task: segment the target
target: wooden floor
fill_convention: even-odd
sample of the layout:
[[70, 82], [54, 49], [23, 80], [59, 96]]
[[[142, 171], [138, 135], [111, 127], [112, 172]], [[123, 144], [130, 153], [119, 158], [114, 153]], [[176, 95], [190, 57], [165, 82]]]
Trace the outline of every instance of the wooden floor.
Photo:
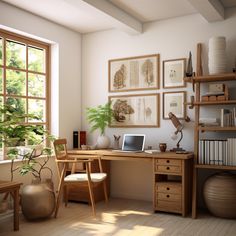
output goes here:
[[153, 214], [151, 202], [147, 202], [119, 199], [110, 199], [108, 204], [101, 202], [96, 205], [97, 213], [97, 217], [96, 219], [92, 217], [91, 208], [84, 204], [73, 203], [69, 203], [66, 209], [63, 205], [60, 209], [57, 219], [51, 218], [43, 221], [33, 222], [27, 222], [22, 215], [20, 221], [20, 231], [16, 232], [12, 232], [12, 217], [5, 218], [0, 220], [0, 235], [13, 236], [76, 236], [94, 236], [92, 235], [101, 236], [128, 236], [157, 236], [161, 235], [172, 236], [189, 236], [193, 235], [210, 236], [236, 236], [236, 220], [228, 220], [217, 218], [207, 214], [200, 214], [199, 218], [194, 220], [189, 217], [184, 218], [178, 215], [173, 214], [159, 213]]

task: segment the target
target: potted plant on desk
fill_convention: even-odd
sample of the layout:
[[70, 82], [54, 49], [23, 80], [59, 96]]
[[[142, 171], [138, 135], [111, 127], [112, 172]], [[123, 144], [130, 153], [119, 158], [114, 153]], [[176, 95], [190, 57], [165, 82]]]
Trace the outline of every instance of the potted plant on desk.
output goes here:
[[[52, 171], [47, 165], [47, 164], [52, 153], [51, 149], [47, 147], [43, 147], [44, 140], [51, 140], [54, 138], [40, 125], [26, 124], [25, 119], [32, 119], [36, 120], [40, 118], [33, 115], [25, 114], [12, 106], [8, 105], [5, 105], [0, 108], [0, 114], [2, 118], [0, 122], [0, 142], [3, 147], [3, 156], [6, 152], [6, 156], [11, 160], [11, 181], [13, 180], [14, 174], [17, 170], [22, 176], [31, 173], [34, 177], [33, 185], [25, 185], [22, 190], [21, 198], [22, 212], [27, 219], [35, 219], [47, 217], [53, 212], [55, 204], [55, 198], [53, 190], [48, 187], [45, 183], [41, 185], [42, 177], [42, 173], [45, 169], [50, 172], [52, 178]], [[20, 158], [22, 160], [15, 165], [15, 160]], [[26, 145], [27, 142], [35, 145]], [[39, 156], [43, 156], [43, 158], [39, 160]], [[5, 199], [8, 198], [6, 194]]]
[[103, 149], [108, 148], [110, 144], [110, 139], [105, 134], [105, 130], [114, 117], [113, 111], [111, 107], [111, 103], [109, 102], [104, 105], [99, 105], [98, 107], [92, 108], [87, 108], [87, 115], [88, 121], [92, 126], [90, 130], [92, 132], [96, 130], [100, 130], [100, 134], [97, 140], [96, 146], [98, 147], [96, 148]]

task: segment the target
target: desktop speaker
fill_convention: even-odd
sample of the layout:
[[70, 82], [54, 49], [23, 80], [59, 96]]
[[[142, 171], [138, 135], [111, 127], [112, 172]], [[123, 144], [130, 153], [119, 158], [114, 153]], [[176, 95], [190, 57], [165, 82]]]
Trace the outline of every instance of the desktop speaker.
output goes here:
[[79, 132], [77, 131], [73, 131], [73, 148], [78, 148], [79, 146]]
[[82, 145], [86, 145], [86, 131], [80, 131], [80, 138], [79, 136], [80, 144], [80, 148], [81, 146]]

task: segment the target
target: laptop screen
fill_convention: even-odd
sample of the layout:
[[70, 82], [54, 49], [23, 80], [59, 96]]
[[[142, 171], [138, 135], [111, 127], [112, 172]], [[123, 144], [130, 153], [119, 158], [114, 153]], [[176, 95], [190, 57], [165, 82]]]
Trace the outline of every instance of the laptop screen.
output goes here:
[[144, 151], [145, 137], [145, 135], [143, 134], [125, 134], [123, 140], [122, 150], [125, 151]]

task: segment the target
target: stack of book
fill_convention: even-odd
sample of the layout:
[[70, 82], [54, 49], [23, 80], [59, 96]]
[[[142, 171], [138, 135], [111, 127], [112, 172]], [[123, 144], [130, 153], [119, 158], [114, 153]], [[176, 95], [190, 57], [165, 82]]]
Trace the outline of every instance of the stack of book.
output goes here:
[[229, 139], [221, 140], [203, 139], [199, 140], [198, 160], [198, 164], [215, 165], [223, 165], [236, 166], [236, 138], [227, 138]]
[[231, 109], [227, 109], [223, 108], [225, 109], [221, 109], [221, 115], [220, 119], [221, 127], [229, 127], [236, 126], [236, 110], [235, 108]]
[[203, 126], [218, 126], [220, 125], [219, 120], [220, 119], [207, 117], [205, 118], [200, 118], [199, 120], [199, 124]]

